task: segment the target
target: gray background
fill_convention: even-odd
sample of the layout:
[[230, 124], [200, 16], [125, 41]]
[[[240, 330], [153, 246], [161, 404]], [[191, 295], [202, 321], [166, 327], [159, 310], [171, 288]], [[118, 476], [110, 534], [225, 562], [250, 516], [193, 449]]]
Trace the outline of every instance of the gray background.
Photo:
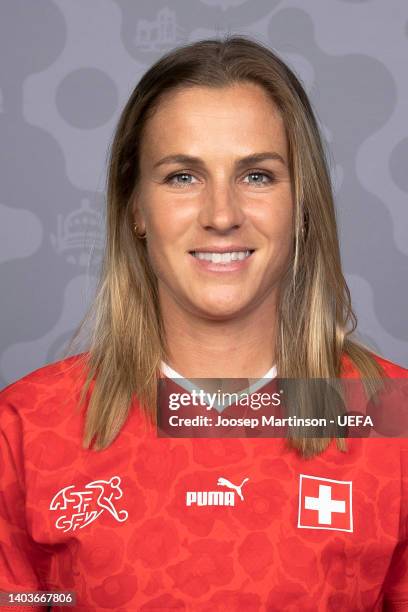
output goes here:
[[0, 222], [1, 312], [0, 387], [33, 370], [58, 359], [92, 298], [104, 240], [104, 192], [108, 149], [120, 111], [141, 75], [162, 53], [179, 44], [226, 32], [249, 34], [275, 49], [300, 77], [312, 101], [328, 147], [337, 205], [343, 264], [358, 318], [361, 338], [386, 357], [408, 368], [408, 138], [407, 119], [408, 97], [408, 1], [402, 0], [176, 0], [167, 3], [160, 0], [0, 0]]

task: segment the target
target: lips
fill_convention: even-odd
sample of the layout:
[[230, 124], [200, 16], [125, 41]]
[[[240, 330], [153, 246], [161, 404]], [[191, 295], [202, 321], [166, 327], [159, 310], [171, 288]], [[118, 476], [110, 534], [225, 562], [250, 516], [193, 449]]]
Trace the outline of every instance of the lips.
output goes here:
[[193, 251], [189, 252], [195, 265], [197, 268], [210, 273], [236, 273], [242, 270], [246, 269], [252, 259], [254, 249], [243, 251], [228, 251], [224, 252], [216, 251]]
[[208, 246], [198, 247], [192, 250], [189, 250], [189, 253], [195, 253], [199, 252], [210, 253], [219, 253], [238, 252], [242, 252], [249, 251], [253, 252], [255, 250], [253, 247], [245, 245], [236, 245], [222, 246], [224, 247], [214, 245], [212, 246]]
[[246, 251], [231, 251], [223, 253], [219, 252], [213, 252], [199, 251], [190, 253], [195, 257], [200, 260], [211, 261], [214, 263], [224, 263], [222, 264], [230, 263], [234, 261], [241, 261], [245, 259], [251, 255], [253, 251], [248, 250]]

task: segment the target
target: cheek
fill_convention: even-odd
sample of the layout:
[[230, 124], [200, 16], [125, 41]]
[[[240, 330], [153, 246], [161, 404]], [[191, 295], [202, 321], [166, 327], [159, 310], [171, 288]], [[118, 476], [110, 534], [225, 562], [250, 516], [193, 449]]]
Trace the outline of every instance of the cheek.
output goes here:
[[292, 222], [290, 218], [286, 224], [282, 227], [280, 231], [277, 235], [276, 242], [276, 247], [279, 251], [280, 258], [284, 264], [290, 259], [293, 253], [294, 245], [294, 236]]
[[177, 237], [174, 231], [174, 224], [169, 222], [163, 215], [158, 215], [152, 214], [149, 219], [149, 237], [146, 243], [149, 260], [152, 268], [157, 277], [164, 283], [170, 276], [174, 276], [174, 270], [176, 263], [178, 268], [180, 267], [180, 261], [174, 262], [174, 245], [177, 241]]
[[292, 242], [293, 232], [293, 207], [290, 199], [284, 199], [269, 203], [263, 209], [261, 214], [259, 214], [254, 222], [261, 233], [265, 235], [275, 249], [281, 245], [284, 249]]
[[289, 262], [293, 254], [294, 246], [294, 238], [292, 213], [287, 211], [278, 211], [263, 224], [263, 232], [267, 235], [267, 239], [269, 243], [269, 255], [271, 268], [278, 269], [285, 268]]
[[155, 277], [165, 285], [169, 284], [168, 283], [169, 273], [168, 260], [163, 256], [161, 251], [156, 248], [156, 245], [152, 242], [147, 244], [147, 249], [149, 262], [155, 276]]
[[149, 253], [154, 257], [156, 252], [157, 253], [161, 252], [166, 247], [166, 242], [170, 236], [168, 219], [166, 218], [165, 209], [159, 202], [151, 198], [145, 206], [144, 209], [144, 215], [148, 236], [147, 245]]
[[146, 218], [149, 236], [148, 245], [148, 249], [152, 257], [156, 259], [159, 257], [163, 258], [168, 262], [179, 261], [190, 243], [189, 238], [197, 213], [188, 202], [182, 203], [177, 206], [174, 201], [165, 203], [162, 201], [155, 206], [152, 204]]
[[193, 215], [196, 214], [196, 209], [189, 200], [185, 197], [181, 200], [179, 194], [164, 193], [156, 194], [154, 189], [151, 189], [149, 197], [145, 199], [144, 211], [144, 215], [151, 234], [153, 236], [164, 245], [174, 240], [191, 225]]

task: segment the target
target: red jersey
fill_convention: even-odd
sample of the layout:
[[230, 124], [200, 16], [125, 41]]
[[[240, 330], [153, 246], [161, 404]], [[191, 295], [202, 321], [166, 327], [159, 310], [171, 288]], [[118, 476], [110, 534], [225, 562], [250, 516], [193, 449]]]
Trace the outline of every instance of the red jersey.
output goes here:
[[[1, 439], [0, 468], [0, 591], [73, 591], [77, 594], [74, 609], [91, 611], [111, 609], [120, 612], [135, 610], [236, 611], [359, 611], [408, 610], [408, 441], [404, 439], [347, 438], [347, 453], [339, 451], [334, 440], [322, 454], [306, 460], [287, 447], [283, 438], [158, 438], [155, 427], [144, 429], [144, 418], [135, 398], [127, 422], [114, 442], [101, 452], [82, 448], [84, 410], [76, 410], [83, 373], [79, 355], [39, 368], [0, 392]], [[378, 357], [389, 378], [408, 378], [408, 370]], [[347, 358], [343, 359], [343, 377], [359, 377]], [[12, 610], [39, 610], [48, 608], [29, 605]], [[68, 609], [53, 604], [52, 610]]]

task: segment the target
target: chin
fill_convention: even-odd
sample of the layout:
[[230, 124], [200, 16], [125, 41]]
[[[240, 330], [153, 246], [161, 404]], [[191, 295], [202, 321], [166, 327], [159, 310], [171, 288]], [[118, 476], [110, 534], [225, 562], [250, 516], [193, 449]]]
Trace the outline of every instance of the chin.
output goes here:
[[207, 318], [217, 320], [227, 320], [239, 316], [246, 308], [246, 304], [239, 302], [224, 304], [220, 303], [220, 301], [208, 302], [206, 301], [205, 303], [201, 302], [200, 304], [194, 304], [194, 311]]

